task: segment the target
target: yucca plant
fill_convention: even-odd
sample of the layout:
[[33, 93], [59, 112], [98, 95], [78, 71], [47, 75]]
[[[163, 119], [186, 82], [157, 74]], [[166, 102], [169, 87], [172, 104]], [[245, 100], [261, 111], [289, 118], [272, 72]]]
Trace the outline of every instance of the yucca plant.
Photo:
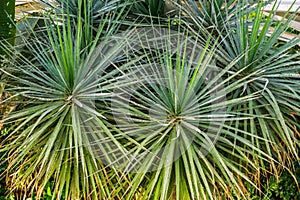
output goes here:
[[[221, 53], [217, 53], [217, 65], [222, 68], [225, 69], [228, 64], [238, 59], [235, 65], [227, 72], [229, 77], [233, 74], [239, 73], [232, 80], [231, 85], [238, 85], [235, 91], [227, 95], [227, 100], [254, 94], [260, 91], [262, 98], [254, 99], [246, 103], [241, 103], [234, 106], [228, 106], [229, 110], [242, 114], [237, 114], [237, 120], [232, 121], [230, 126], [252, 134], [237, 134], [246, 139], [272, 157], [268, 162], [259, 159], [260, 155], [255, 153], [248, 153], [247, 155], [256, 165], [260, 165], [264, 170], [258, 170], [256, 174], [252, 179], [259, 186], [263, 177], [270, 173], [278, 177], [282, 168], [288, 169], [293, 177], [294, 172], [293, 163], [299, 160], [298, 147], [299, 149], [299, 110], [300, 106], [299, 95], [300, 71], [299, 52], [293, 50], [300, 40], [296, 38], [285, 43], [279, 42], [281, 34], [287, 29], [290, 21], [294, 16], [290, 16], [287, 21], [276, 22], [273, 18], [276, 11], [276, 7], [267, 17], [263, 13], [263, 9], [264, 3], [259, 3], [254, 14], [240, 12], [236, 17], [238, 21], [219, 31], [224, 33], [217, 36], [220, 42], [218, 48]], [[249, 115], [254, 117], [249, 119], [238, 120], [239, 116]], [[240, 143], [235, 140], [234, 145]], [[236, 161], [242, 165], [243, 161]]]
[[28, 57], [17, 51], [8, 59], [10, 66], [0, 69], [5, 75], [5, 79], [0, 80], [6, 86], [4, 91], [13, 95], [4, 101], [11, 101], [17, 106], [16, 110], [0, 122], [16, 124], [13, 130], [2, 143], [0, 151], [9, 151], [7, 174], [12, 175], [8, 178], [12, 191], [20, 189], [24, 192], [21, 196], [23, 198], [27, 197], [33, 192], [38, 199], [42, 197], [44, 189], [50, 183], [53, 194], [52, 199], [111, 199], [118, 198], [119, 193], [127, 182], [119, 182], [120, 172], [111, 164], [118, 160], [113, 151], [126, 153], [118, 141], [118, 133], [105, 117], [107, 99], [111, 98], [113, 88], [122, 86], [122, 82], [115, 83], [116, 76], [120, 73], [121, 66], [112, 65], [119, 60], [118, 56], [124, 45], [122, 42], [112, 46], [99, 36], [105, 33], [104, 24], [97, 29], [97, 35], [85, 46], [82, 39], [86, 30], [92, 27], [82, 26], [82, 21], [78, 20], [75, 29], [69, 16], [62, 24], [45, 21], [46, 37], [34, 33], [29, 42], [25, 37], [24, 43], [33, 56]]
[[[177, 199], [194, 199], [247, 198], [247, 188], [249, 184], [258, 189], [259, 175], [269, 171], [274, 172], [298, 159], [297, 155], [299, 143], [294, 131], [300, 125], [296, 118], [300, 112], [299, 97], [299, 53], [289, 54], [289, 50], [300, 41], [296, 39], [280, 46], [277, 42], [280, 35], [286, 28], [289, 22], [273, 23], [273, 13], [264, 18], [262, 11], [263, 2], [257, 4], [254, 17], [242, 1], [202, 1], [201, 11], [211, 8], [210, 12], [187, 16], [194, 25], [176, 30], [170, 21], [166, 29], [152, 24], [148, 28], [132, 30], [109, 38], [118, 31], [122, 11], [115, 11], [113, 4], [103, 4], [107, 12], [103, 12], [97, 25], [93, 23], [95, 11], [91, 8], [97, 5], [98, 1], [58, 1], [62, 7], [54, 7], [58, 14], [45, 21], [45, 31], [40, 34], [34, 33], [30, 41], [24, 39], [24, 43], [31, 52], [31, 57], [17, 51], [7, 60], [10, 66], [2, 70], [7, 81], [1, 80], [6, 86], [4, 91], [14, 95], [9, 99], [17, 106], [17, 110], [0, 122], [17, 124], [2, 144], [1, 151], [9, 151], [9, 179], [15, 189], [22, 188], [24, 192], [33, 193], [40, 199], [45, 188], [51, 190], [52, 199]], [[211, 26], [216, 31], [209, 35]], [[174, 23], [181, 25], [181, 19]]]
[[64, 21], [63, 19], [70, 18], [71, 24], [72, 29], [76, 29], [79, 22], [80, 24], [85, 27], [83, 34], [83, 46], [88, 46], [97, 34], [98, 28], [103, 26], [102, 33], [101, 37], [114, 34], [118, 30], [120, 29], [121, 25], [125, 24], [124, 21], [128, 11], [124, 11], [132, 4], [126, 1], [110, 0], [109, 1], [105, 0], [57, 0], [53, 1], [41, 0], [39, 2], [45, 5], [45, 9], [56, 12], [56, 18], [60, 19]]
[[[286, 161], [290, 163], [298, 159], [298, 150], [299, 143], [297, 139], [297, 122], [295, 121], [297, 117], [293, 117], [292, 115], [298, 116], [300, 110], [299, 95], [300, 75], [299, 52], [291, 51], [300, 41], [298, 37], [280, 45], [279, 42], [281, 35], [288, 27], [289, 22], [293, 19], [294, 15], [290, 16], [287, 21], [276, 22], [273, 18], [276, 11], [275, 6], [268, 16], [263, 15], [263, 3], [259, 3], [254, 17], [242, 13], [238, 15], [239, 19], [234, 26], [226, 28], [226, 35], [222, 39], [223, 43], [220, 46], [221, 51], [226, 52], [226, 56], [219, 60], [222, 62], [226, 61], [230, 62], [242, 55], [242, 57], [228, 73], [234, 73], [239, 72], [239, 75], [233, 80], [237, 83], [243, 83], [243, 87], [237, 89], [230, 98], [235, 98], [239, 96], [247, 95], [261, 91], [263, 98], [253, 100], [246, 104], [242, 104], [234, 108], [238, 110], [242, 109], [245, 114], [261, 116], [254, 119], [234, 122], [235, 126], [239, 126], [243, 129], [266, 139], [265, 143], [256, 142], [265, 151], [271, 153], [283, 163]], [[253, 142], [256, 139], [252, 138]]]
[[117, 9], [127, 5], [125, 5], [121, 3], [125, 1], [107, 0], [93, 0], [89, 1], [75, 0], [66, 0], [68, 1], [59, 0], [51, 1], [39, 0], [41, 3], [52, 9], [58, 14], [62, 15], [66, 15], [68, 14], [71, 19], [77, 21], [77, 20], [81, 20], [86, 23], [96, 23], [98, 24], [105, 21], [104, 20], [106, 14], [110, 14], [111, 11], [117, 11]]
[[[244, 82], [243, 87], [239, 88], [226, 98], [231, 99], [262, 91], [262, 98], [252, 100], [247, 103], [232, 107], [234, 111], [240, 110], [245, 115], [258, 116], [251, 119], [233, 121], [231, 126], [238, 127], [242, 130], [252, 133], [248, 136], [242, 136], [251, 140], [265, 152], [266, 152], [279, 162], [272, 162], [271, 166], [263, 162], [261, 164], [272, 173], [278, 175], [280, 169], [287, 168], [293, 175], [293, 162], [298, 160], [299, 136], [299, 68], [299, 52], [295, 51], [297, 43], [299, 45], [299, 39], [295, 38], [287, 42], [280, 42], [281, 35], [288, 29], [289, 23], [295, 15], [289, 15], [288, 12], [285, 16], [288, 20], [275, 21], [274, 17], [277, 8], [275, 3], [270, 15], [266, 15], [263, 10], [265, 3], [272, 1], [261, 1], [254, 6], [255, 10], [250, 10], [247, 8], [241, 9], [237, 12], [231, 13], [231, 19], [220, 27], [213, 26], [215, 32], [219, 33], [215, 36], [220, 42], [218, 48], [222, 53], [215, 56], [222, 55], [224, 56], [217, 58], [219, 67], [224, 68], [233, 61], [240, 58], [233, 68], [228, 73], [230, 74], [239, 72], [238, 76], [234, 78], [232, 84], [239, 84]], [[197, 31], [203, 29], [203, 24], [194, 22], [199, 21], [200, 17], [191, 15], [190, 16], [192, 23]], [[259, 185], [262, 172], [258, 171], [255, 178]], [[252, 135], [264, 138], [265, 142], [257, 141]], [[251, 155], [256, 163], [260, 162], [255, 153]], [[223, 3], [223, 8], [227, 7]]]
[[257, 144], [242, 135], [249, 135], [263, 143], [264, 139], [237, 127], [231, 126], [231, 121], [251, 119], [255, 116], [245, 115], [239, 111], [231, 111], [231, 106], [245, 104], [254, 99], [261, 99], [258, 95], [253, 93], [249, 95], [228, 100], [227, 97], [239, 87], [243, 87], [243, 84], [231, 84], [232, 80], [239, 75], [239, 71], [226, 76], [239, 59], [230, 63], [224, 68], [217, 67], [214, 59], [215, 51], [215, 46], [210, 46], [210, 40], [204, 43], [190, 37], [184, 30], [180, 31], [163, 30], [159, 28], [149, 32], [144, 36], [140, 36], [137, 41], [142, 41], [141, 45], [134, 45], [136, 51], [144, 52], [145, 62], [132, 68], [135, 73], [130, 73], [129, 80], [137, 84], [118, 90], [120, 95], [113, 99], [112, 106], [113, 115], [117, 126], [123, 133], [131, 138], [131, 144], [127, 142], [125, 146], [129, 151], [130, 162], [122, 169], [131, 176], [131, 183], [122, 199], [215, 199], [223, 197], [233, 198], [234, 195], [246, 198], [246, 192], [244, 188], [244, 182], [252, 183], [251, 178], [261, 166], [255, 163], [248, 154], [253, 152], [259, 161], [271, 159], [267, 152], [262, 152]]
[[130, 0], [127, 2], [131, 2], [131, 6], [128, 9], [129, 15], [128, 13], [129, 20], [133, 21], [138, 22], [139, 26], [141, 26], [141, 24], [148, 25], [148, 26], [152, 24], [166, 25], [168, 20], [170, 17], [174, 17], [178, 12], [179, 11], [178, 7], [175, 2], [167, 0], [168, 1], [162, 0]]
[[146, 0], [144, 1], [136, 1], [134, 7], [135, 9], [132, 11], [136, 14], [138, 14], [148, 16], [157, 17], [161, 17], [165, 16], [165, 1], [161, 0]]
[[[230, 25], [236, 23], [238, 20], [238, 13], [248, 14], [253, 12], [257, 4], [256, 1], [249, 0], [243, 1], [245, 0], [227, 0], [229, 1], [221, 0], [184, 0], [183, 3], [182, 10], [186, 15], [186, 22], [193, 26], [194, 30], [199, 32], [203, 34], [204, 33], [209, 32], [215, 34], [222, 34], [225, 27], [230, 27]], [[261, 2], [267, 2], [266, 0]]]

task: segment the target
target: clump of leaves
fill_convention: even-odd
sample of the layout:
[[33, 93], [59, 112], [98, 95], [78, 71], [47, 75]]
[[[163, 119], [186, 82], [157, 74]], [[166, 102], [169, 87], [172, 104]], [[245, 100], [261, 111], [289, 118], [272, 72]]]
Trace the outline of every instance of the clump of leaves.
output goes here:
[[[243, 110], [243, 114], [259, 116], [255, 118], [232, 122], [238, 127], [257, 136], [265, 139], [264, 145], [253, 138], [249, 138], [254, 142], [271, 155], [283, 165], [290, 166], [294, 160], [298, 160], [298, 153], [299, 141], [295, 129], [300, 112], [299, 93], [300, 79], [299, 72], [300, 68], [299, 59], [299, 52], [290, 52], [299, 42], [299, 38], [295, 38], [281, 45], [277, 45], [281, 34], [288, 28], [288, 24], [294, 17], [290, 16], [287, 21], [282, 20], [280, 23], [275, 23], [273, 18], [275, 9], [266, 17], [263, 13], [263, 3], [259, 3], [256, 9], [255, 16], [250, 18], [248, 14], [238, 14], [238, 21], [227, 28], [226, 36], [222, 37], [222, 44], [219, 48], [226, 56], [217, 58], [221, 67], [225, 67], [227, 62], [231, 62], [242, 56], [232, 69], [228, 73], [238, 72], [240, 74], [233, 79], [235, 83], [240, 83], [244, 86], [238, 88], [229, 98], [233, 99], [239, 96], [247, 95], [262, 91], [262, 98], [252, 100], [247, 103], [236, 106], [231, 109], [236, 110]], [[275, 170], [277, 164], [273, 163], [272, 165]], [[234, 26], [234, 31], [231, 30]]]
[[271, 159], [269, 154], [260, 150], [257, 144], [244, 136], [254, 137], [258, 141], [263, 143], [264, 139], [237, 127], [231, 126], [231, 122], [237, 120], [246, 120], [254, 118], [254, 116], [244, 115], [239, 111], [232, 111], [231, 107], [249, 102], [254, 99], [259, 99], [259, 92], [231, 99], [226, 99], [239, 87], [243, 87], [239, 83], [233, 84], [232, 80], [239, 75], [239, 72], [234, 72], [228, 76], [225, 76], [235, 65], [239, 59], [230, 63], [224, 68], [218, 67], [214, 59], [216, 52], [215, 46], [210, 46], [210, 41], [203, 42], [189, 36], [186, 32], [157, 29], [152, 30], [152, 35], [159, 33], [156, 37], [146, 40], [142, 37], [137, 40], [142, 42], [141, 51], [145, 52], [146, 64], [131, 67], [134, 72], [129, 77], [135, 85], [121, 89], [120, 101], [114, 101], [112, 107], [117, 126], [123, 133], [131, 138], [131, 144], [128, 144], [131, 160], [123, 170], [132, 176], [132, 183], [125, 193], [123, 198], [130, 200], [136, 197], [140, 199], [214, 199], [222, 196], [231, 197], [235, 194], [240, 197], [244, 196], [244, 181], [253, 184], [249, 177], [256, 173], [256, 170], [263, 170], [260, 165], [255, 164], [248, 152], [254, 153], [259, 161]]
[[[116, 133], [104, 116], [105, 106], [98, 108], [95, 103], [102, 104], [111, 97], [110, 89], [121, 86], [115, 84], [115, 76], [120, 72], [120, 68], [112, 68], [108, 71], [105, 70], [117, 59], [118, 53], [122, 47], [122, 42], [112, 47], [103, 40], [99, 46], [100, 35], [105, 34], [104, 26], [100, 26], [93, 40], [86, 40], [85, 32], [89, 32], [95, 27], [83, 26], [80, 16], [75, 28], [72, 20], [69, 16], [64, 23], [51, 23], [45, 19], [46, 41], [44, 35], [34, 34], [29, 41], [24, 38], [24, 43], [33, 56], [28, 58], [15, 49], [14, 56], [10, 58], [10, 65], [6, 68], [1, 70], [5, 75], [8, 81], [1, 84], [5, 84], [5, 91], [13, 95], [1, 103], [11, 100], [18, 108], [7, 117], [0, 121], [6, 124], [13, 122], [18, 123], [2, 143], [1, 152], [7, 151], [9, 155], [7, 172], [12, 175], [9, 179], [12, 190], [22, 189], [22, 197], [30, 196], [33, 191], [38, 199], [43, 196], [45, 188], [51, 187], [52, 197], [59, 199], [63, 197], [81, 199], [113, 199], [127, 182], [118, 182], [119, 171], [109, 166], [111, 162], [118, 160], [112, 152], [112, 146], [120, 152], [124, 151], [117, 139]], [[98, 146], [102, 152], [95, 152], [92, 146]], [[105, 157], [106, 166], [99, 157]], [[49, 186], [49, 179], [53, 184]]]

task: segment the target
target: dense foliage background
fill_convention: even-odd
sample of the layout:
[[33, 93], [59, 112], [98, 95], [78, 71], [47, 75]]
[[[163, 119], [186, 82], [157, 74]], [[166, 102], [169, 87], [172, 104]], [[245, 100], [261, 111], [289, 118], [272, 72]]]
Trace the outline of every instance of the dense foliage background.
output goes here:
[[297, 32], [288, 26], [298, 13], [288, 14], [276, 21], [277, 8], [275, 3], [271, 12], [266, 13], [263, 8], [272, 1], [213, 0], [177, 1], [147, 0], [143, 1], [127, 0], [67, 0], [39, 1], [46, 6], [42, 12], [18, 21], [16, 37], [1, 40], [2, 64], [1, 71], [1, 143], [0, 148], [2, 177], [0, 187], [1, 198], [20, 199], [163, 199], [298, 199], [300, 172], [299, 164], [300, 94], [299, 36], [283, 42], [281, 36], [288, 31]]

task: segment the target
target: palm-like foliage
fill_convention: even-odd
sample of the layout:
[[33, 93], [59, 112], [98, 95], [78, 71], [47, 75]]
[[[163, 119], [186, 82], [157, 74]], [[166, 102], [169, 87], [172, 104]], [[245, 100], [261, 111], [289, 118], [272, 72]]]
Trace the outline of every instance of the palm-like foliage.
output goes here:
[[235, 23], [238, 19], [238, 14], [242, 12], [243, 14], [247, 14], [253, 12], [257, 4], [257, 2], [250, 0], [251, 1], [237, 0], [230, 0], [226, 1], [222, 0], [185, 0], [183, 6], [183, 12], [187, 13], [187, 22], [191, 24], [196, 31], [201, 32], [212, 32], [216, 34], [222, 33], [225, 27], [229, 27], [230, 25]]
[[[119, 43], [112, 47], [103, 41], [98, 48], [99, 35], [103, 34], [103, 25], [99, 28], [94, 40], [86, 47], [82, 49], [82, 37], [87, 27], [82, 27], [79, 20], [76, 29], [71, 24], [72, 20], [68, 17], [66, 22], [61, 25], [49, 24], [46, 20], [47, 39], [36, 34], [30, 41], [23, 41], [34, 56], [29, 59], [16, 51], [17, 60], [12, 57], [11, 67], [0, 70], [7, 75], [8, 85], [7, 83], [5, 91], [14, 95], [10, 98], [20, 107], [2, 122], [7, 123], [14, 122], [18, 124], [8, 138], [9, 144], [3, 150], [10, 151], [8, 172], [13, 174], [11, 181], [13, 187], [25, 189], [30, 193], [36, 190], [38, 199], [43, 193], [43, 189], [49, 180], [53, 184], [54, 198], [97, 199], [114, 199], [120, 189], [113, 186], [118, 185], [123, 185], [127, 183], [118, 183], [119, 172], [109, 167], [111, 163], [118, 160], [113, 153], [112, 147], [119, 152], [125, 152], [117, 140], [117, 136], [103, 115], [105, 111], [105, 100], [111, 97], [112, 93], [108, 92], [113, 87], [119, 86], [113, 84], [118, 70], [111, 67], [107, 73], [106, 70], [116, 58], [123, 44]], [[101, 110], [95, 105], [102, 105]]]
[[130, 20], [137, 22], [144, 25], [154, 24], [165, 25], [167, 24], [167, 19], [171, 17], [175, 17], [179, 10], [177, 5], [173, 1], [157, 0], [130, 0], [127, 2], [131, 2], [131, 6], [127, 8], [129, 13], [128, 15]]
[[[234, 73], [239, 72], [239, 75], [233, 81], [237, 83], [243, 83], [243, 87], [237, 89], [230, 98], [235, 98], [238, 96], [248, 95], [262, 90], [262, 98], [234, 107], [238, 110], [243, 109], [245, 114], [260, 116], [256, 119], [240, 121], [236, 121], [234, 126], [239, 126], [243, 124], [242, 129], [250, 132], [267, 140], [262, 144], [256, 141], [257, 145], [261, 145], [261, 149], [272, 154], [282, 162], [286, 160], [291, 161], [298, 158], [297, 147], [299, 145], [295, 136], [295, 120], [292, 116], [293, 113], [299, 113], [300, 109], [299, 96], [300, 92], [299, 87], [300, 83], [299, 69], [300, 71], [299, 58], [299, 53], [290, 54], [289, 51], [299, 43], [299, 39], [294, 39], [282, 45], [278, 45], [279, 37], [287, 28], [289, 22], [293, 16], [287, 21], [276, 22], [273, 20], [274, 12], [271, 12], [269, 16], [264, 16], [262, 9], [262, 2], [257, 8], [255, 16], [253, 18], [243, 14], [238, 15], [239, 20], [235, 24], [227, 28], [226, 35], [222, 40], [223, 42], [221, 47], [226, 54], [220, 62], [230, 62], [241, 55], [243, 56], [229, 72]], [[253, 142], [256, 140], [252, 137]]]
[[66, 22], [67, 20], [63, 20], [68, 18], [71, 20], [71, 25], [72, 29], [76, 29], [79, 23], [84, 27], [83, 35], [82, 48], [89, 45], [89, 43], [93, 41], [94, 37], [97, 33], [99, 27], [102, 27], [102, 37], [116, 33], [116, 30], [119, 30], [121, 25], [127, 14], [125, 11], [131, 3], [124, 1], [112, 0], [106, 1], [108, 0], [57, 0], [53, 1], [41, 0], [39, 1], [46, 6], [46, 8], [54, 11], [57, 19], [63, 19], [62, 23]]
[[165, 16], [165, 1], [161, 0], [146, 0], [144, 1], [136, 1], [134, 4], [134, 8], [133, 12], [134, 14], [138, 14], [146, 16], [158, 17], [162, 17]]
[[62, 15], [66, 15], [68, 14], [71, 19], [75, 19], [76, 21], [81, 20], [87, 23], [90, 22], [100, 24], [98, 23], [104, 22], [105, 14], [110, 14], [111, 11], [116, 11], [116, 9], [121, 7], [123, 6], [122, 1], [110, 0], [109, 1], [105, 0], [93, 0], [89, 1], [83, 0], [69, 0], [65, 1], [61, 0], [49, 1], [40, 0], [41, 3], [52, 9], [58, 14]]
[[[54, 192], [53, 198], [86, 199], [190, 199], [247, 198], [246, 184], [256, 185], [262, 172], [277, 170], [278, 166], [290, 165], [297, 157], [299, 143], [294, 133], [299, 124], [295, 119], [300, 112], [299, 53], [289, 54], [289, 50], [299, 42], [297, 38], [280, 46], [277, 42], [280, 35], [286, 28], [289, 22], [273, 23], [273, 12], [265, 18], [262, 13], [263, 2], [256, 4], [246, 1], [199, 1], [200, 7], [193, 2], [188, 8], [182, 7], [190, 29], [180, 28], [174, 32], [171, 21], [167, 29], [152, 26], [112, 37], [106, 37], [118, 31], [121, 17], [131, 10], [124, 7], [120, 8], [117, 1], [57, 0], [60, 6], [50, 3], [56, 14], [46, 21], [45, 33], [33, 34], [30, 41], [23, 41], [31, 53], [28, 57], [17, 51], [8, 62], [12, 66], [1, 70], [7, 78], [5, 91], [14, 95], [9, 99], [19, 106], [17, 110], [1, 122], [16, 124], [14, 131], [8, 136], [4, 150], [9, 150], [9, 171], [12, 175], [11, 180], [14, 186], [24, 188], [37, 193], [39, 199], [50, 181]], [[155, 9], [145, 10], [160, 16], [160, 1], [146, 1]], [[55, 18], [61, 23], [48, 23]], [[254, 17], [251, 12], [253, 7], [257, 8]]]
[[[123, 95], [117, 97], [123, 100], [114, 101], [112, 106], [117, 126], [128, 136], [132, 139], [132, 143], [129, 147], [131, 161], [124, 170], [133, 173], [132, 184], [123, 198], [130, 199], [181, 199], [212, 199], [224, 196], [230, 197], [234, 195], [243, 196], [243, 181], [250, 182], [249, 176], [259, 168], [247, 154], [251, 151], [255, 153], [260, 161], [269, 156], [258, 149], [257, 145], [241, 135], [251, 134], [239, 128], [230, 126], [230, 121], [239, 119], [240, 120], [251, 118], [253, 116], [238, 114], [227, 109], [235, 105], [246, 104], [249, 100], [259, 98], [254, 94], [226, 101], [226, 96], [242, 85], [238, 84], [228, 84], [238, 75], [238, 71], [223, 79], [224, 75], [234, 66], [236, 61], [229, 64], [223, 69], [217, 67], [212, 59], [214, 53], [214, 47], [210, 47], [208, 42], [205, 47], [198, 41], [185, 36], [185, 33], [170, 33], [166, 31], [164, 37], [160, 35], [153, 40], [148, 38], [150, 42], [139, 46], [144, 46], [146, 54], [146, 64], [137, 66], [134, 70], [136, 74], [131, 73], [131, 82], [137, 82], [134, 86], [121, 89]], [[163, 31], [154, 30], [154, 35]], [[259, 137], [252, 135], [256, 140], [261, 141]], [[157, 49], [148, 54], [149, 49]], [[142, 36], [141, 41], [145, 41]]]

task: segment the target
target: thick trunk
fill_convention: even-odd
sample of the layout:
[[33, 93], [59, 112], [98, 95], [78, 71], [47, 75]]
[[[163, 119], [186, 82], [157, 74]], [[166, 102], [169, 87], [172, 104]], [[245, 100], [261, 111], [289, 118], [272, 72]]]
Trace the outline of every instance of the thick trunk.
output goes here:
[[[0, 0], [0, 40], [6, 39], [12, 44], [14, 43], [15, 29], [14, 17], [15, 15], [15, 0]], [[2, 53], [1, 51], [0, 49], [0, 53]]]

